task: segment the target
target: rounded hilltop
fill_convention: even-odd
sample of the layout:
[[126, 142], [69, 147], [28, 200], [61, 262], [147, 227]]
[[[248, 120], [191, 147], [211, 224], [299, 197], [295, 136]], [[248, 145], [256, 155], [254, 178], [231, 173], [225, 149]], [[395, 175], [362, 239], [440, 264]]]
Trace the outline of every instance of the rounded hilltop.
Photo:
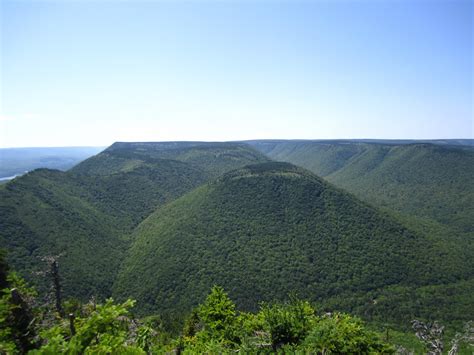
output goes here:
[[144, 311], [170, 312], [189, 308], [201, 301], [212, 285], [219, 284], [226, 288], [234, 300], [245, 309], [254, 309], [259, 301], [285, 298], [291, 291], [313, 300], [327, 300], [343, 296], [347, 292], [366, 294], [370, 290], [380, 289], [395, 284], [421, 284], [430, 277], [420, 270], [425, 270], [426, 243], [392, 219], [345, 192], [334, 187], [308, 171], [288, 163], [265, 162], [251, 165], [229, 172], [159, 209], [139, 225], [133, 236], [133, 244], [115, 285], [115, 296], [137, 298]]

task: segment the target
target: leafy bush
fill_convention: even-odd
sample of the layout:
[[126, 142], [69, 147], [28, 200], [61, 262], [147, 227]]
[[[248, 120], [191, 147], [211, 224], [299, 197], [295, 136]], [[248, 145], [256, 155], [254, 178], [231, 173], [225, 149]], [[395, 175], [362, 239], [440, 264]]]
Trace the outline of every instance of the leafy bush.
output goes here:
[[5, 252], [0, 250], [0, 285], [3, 287], [0, 290], [0, 354], [12, 354], [18, 352], [25, 352], [34, 347], [34, 331], [33, 327], [34, 319], [34, 315], [30, 305], [36, 295], [35, 291], [27, 286], [26, 282], [14, 272], [10, 271], [8, 265], [5, 260]]
[[306, 351], [311, 353], [334, 354], [357, 354], [380, 353], [393, 353], [394, 349], [380, 340], [376, 333], [366, 330], [360, 320], [351, 316], [342, 314], [336, 314], [332, 316], [319, 318], [312, 328], [307, 337], [304, 341], [302, 347]]
[[211, 339], [227, 342], [232, 342], [234, 339], [234, 326], [236, 314], [235, 305], [230, 299], [222, 287], [218, 286], [214, 286], [204, 302], [198, 309], [198, 315], [204, 326], [203, 333]]
[[264, 317], [266, 330], [270, 333], [271, 345], [274, 350], [285, 344], [299, 344], [306, 336], [315, 322], [315, 311], [307, 301], [303, 301], [293, 298], [289, 303], [281, 304], [276, 303], [272, 305], [263, 305], [261, 312]]
[[13, 332], [11, 325], [9, 322], [9, 318], [13, 310], [13, 306], [10, 301], [11, 301], [11, 293], [3, 291], [0, 300], [0, 353], [6, 353], [4, 354], [13, 353], [16, 351], [16, 345], [14, 341]]
[[145, 352], [137, 346], [127, 344], [127, 340], [129, 332], [128, 310], [134, 305], [134, 301], [129, 300], [121, 304], [114, 304], [112, 299], [108, 299], [103, 305], [97, 305], [96, 309], [91, 312], [88, 317], [75, 319], [74, 324], [75, 331], [72, 331], [69, 321], [63, 320], [58, 324], [41, 332], [41, 337], [44, 343], [42, 347], [29, 353], [33, 354], [56, 354], [60, 353], [77, 354], [105, 354], [125, 352], [128, 354], [144, 354]]

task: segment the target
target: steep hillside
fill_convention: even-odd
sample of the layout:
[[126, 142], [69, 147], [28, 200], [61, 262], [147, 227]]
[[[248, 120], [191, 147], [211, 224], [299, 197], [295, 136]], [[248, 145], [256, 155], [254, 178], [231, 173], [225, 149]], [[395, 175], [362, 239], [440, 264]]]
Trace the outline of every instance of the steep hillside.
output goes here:
[[108, 174], [91, 175], [87, 174], [77, 174], [75, 169], [68, 175], [81, 182], [90, 193], [92, 197], [91, 201], [109, 214], [118, 217], [126, 221], [129, 227], [133, 227], [146, 217], [158, 207], [184, 194], [208, 180], [208, 174], [203, 170], [175, 160], [157, 159], [142, 161], [137, 165], [133, 159], [128, 160], [123, 159], [121, 163], [114, 165], [117, 158], [113, 155], [98, 156], [91, 159], [100, 161], [101, 168], [109, 166], [113, 170], [115, 166], [129, 165], [128, 168]]
[[469, 151], [448, 147], [443, 147], [432, 145], [411, 145], [402, 147], [380, 148], [376, 151], [354, 159], [346, 165], [344, 169], [333, 173], [326, 178], [334, 183], [353, 192], [359, 197], [366, 196], [369, 201], [380, 206], [394, 209], [400, 212], [433, 219], [441, 224], [450, 226], [462, 232], [474, 233], [474, 151]]
[[474, 150], [445, 144], [380, 144], [345, 141], [258, 141], [251, 144], [274, 160], [290, 162], [306, 168], [323, 177], [336, 185], [353, 193], [362, 199], [375, 205], [396, 211], [405, 215], [427, 219], [455, 230], [456, 233], [474, 233], [474, 227], [474, 158]]
[[251, 148], [242, 144], [168, 143], [162, 144], [146, 143], [140, 144], [120, 143], [85, 161], [67, 173], [44, 169], [31, 172], [0, 187], [0, 246], [8, 250], [9, 260], [16, 269], [39, 287], [46, 282], [43, 278], [36, 275], [36, 271], [44, 269], [44, 264], [39, 257], [61, 254], [60, 264], [66, 296], [72, 296], [84, 299], [93, 294], [100, 297], [108, 296], [124, 252], [128, 247], [130, 231], [141, 221], [160, 206], [171, 201], [202, 184], [222, 171], [269, 159]]
[[8, 256], [15, 268], [35, 284], [43, 293], [51, 283], [45, 276], [38, 276], [37, 271], [45, 271], [49, 268], [46, 263], [41, 261], [42, 257], [62, 254], [59, 260], [63, 286], [68, 296], [86, 298], [92, 295], [103, 297], [109, 294], [116, 270], [127, 244], [124, 238], [125, 225], [119, 220], [102, 211], [89, 201], [93, 199], [80, 183], [69, 175], [60, 171], [41, 169], [15, 179], [0, 188], [0, 245], [8, 250]]
[[[362, 313], [367, 311], [378, 291], [394, 286], [409, 287], [443, 283], [463, 278], [462, 272], [448, 274], [439, 263], [439, 250], [424, 238], [411, 232], [394, 220], [305, 170], [286, 163], [264, 163], [233, 171], [189, 193], [154, 213], [137, 227], [134, 237], [134, 242], [115, 286], [115, 295], [123, 297], [134, 297], [147, 306], [141, 311], [186, 311], [199, 302], [213, 284], [223, 285], [242, 308], [254, 309], [258, 300], [284, 299], [290, 291], [319, 302], [333, 300], [333, 305], [344, 306], [350, 300], [355, 301], [350, 306]], [[445, 251], [442, 257], [454, 262], [454, 269], [463, 263]], [[414, 299], [403, 299], [405, 303], [414, 303]]]
[[370, 145], [363, 143], [358, 143], [331, 141], [324, 142], [302, 141], [253, 141], [248, 143], [274, 160], [279, 161], [291, 162], [293, 164], [304, 167], [320, 176], [324, 177], [342, 168], [351, 158], [360, 154], [367, 149]]
[[81, 179], [94, 194], [96, 201], [108, 209], [113, 208], [121, 213], [121, 218], [130, 219], [130, 223], [135, 225], [159, 206], [185, 193], [207, 181], [223, 173], [249, 164], [268, 161], [268, 158], [247, 145], [230, 143], [176, 142], [165, 142], [161, 143], [116, 143], [101, 153], [81, 163], [69, 172]]

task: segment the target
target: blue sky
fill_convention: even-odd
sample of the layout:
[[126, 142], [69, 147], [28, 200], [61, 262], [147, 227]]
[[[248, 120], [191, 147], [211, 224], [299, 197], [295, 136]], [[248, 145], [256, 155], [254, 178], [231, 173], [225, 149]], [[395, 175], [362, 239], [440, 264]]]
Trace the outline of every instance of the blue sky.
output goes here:
[[457, 0], [288, 1], [79, 1], [1, 0], [1, 70], [0, 147], [35, 146], [106, 145], [116, 141], [205, 140], [232, 140], [266, 138], [308, 139], [343, 138], [473, 138], [473, 2]]

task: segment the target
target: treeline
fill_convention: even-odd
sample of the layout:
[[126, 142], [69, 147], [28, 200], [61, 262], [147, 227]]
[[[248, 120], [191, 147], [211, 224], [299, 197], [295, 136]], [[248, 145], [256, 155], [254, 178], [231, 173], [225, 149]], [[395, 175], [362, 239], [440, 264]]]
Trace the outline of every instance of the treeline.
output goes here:
[[[173, 336], [163, 328], [162, 322], [159, 317], [150, 317], [139, 320], [133, 317], [131, 310], [135, 302], [131, 300], [118, 304], [111, 299], [102, 304], [91, 302], [84, 304], [65, 303], [66, 316], [62, 316], [57, 312], [31, 308], [14, 302], [11, 289], [4, 289], [0, 304], [1, 324], [0, 337], [0, 352], [10, 354], [22, 353], [35, 354], [103, 354], [208, 353], [223, 354], [237, 351], [245, 353], [285, 353], [299, 351], [307, 353], [395, 353], [395, 347], [382, 340], [381, 335], [367, 329], [359, 319], [343, 314], [317, 315], [314, 308], [308, 302], [294, 299], [286, 303], [263, 304], [257, 313], [238, 312], [233, 303], [221, 287], [215, 286], [204, 302], [191, 312], [178, 336]], [[13, 278], [9, 278], [9, 282], [14, 282]], [[29, 295], [28, 291], [22, 295]]]
[[[178, 330], [173, 330], [169, 323], [156, 314], [138, 319], [133, 313], [134, 300], [128, 300], [123, 303], [115, 303], [111, 298], [100, 304], [93, 299], [86, 304], [70, 300], [61, 303], [58, 276], [52, 272], [54, 297], [44, 304], [39, 302], [34, 290], [28, 287], [22, 279], [8, 270], [8, 266], [0, 254], [0, 315], [0, 353], [5, 354], [178, 354], [206, 353], [210, 354], [243, 353], [247, 354], [296, 353], [327, 354], [409, 354], [413, 352], [392, 343], [389, 332], [380, 333], [369, 328], [358, 318], [343, 313], [320, 313], [308, 302], [293, 296], [286, 302], [261, 303], [258, 312], [240, 312], [222, 287], [214, 286], [205, 300], [191, 311]], [[436, 323], [427, 324], [417, 321], [412, 325], [423, 344], [420, 348], [435, 354], [443, 354], [443, 328]], [[451, 341], [449, 354], [471, 353], [474, 339], [474, 325], [468, 322], [463, 333], [458, 333]]]

